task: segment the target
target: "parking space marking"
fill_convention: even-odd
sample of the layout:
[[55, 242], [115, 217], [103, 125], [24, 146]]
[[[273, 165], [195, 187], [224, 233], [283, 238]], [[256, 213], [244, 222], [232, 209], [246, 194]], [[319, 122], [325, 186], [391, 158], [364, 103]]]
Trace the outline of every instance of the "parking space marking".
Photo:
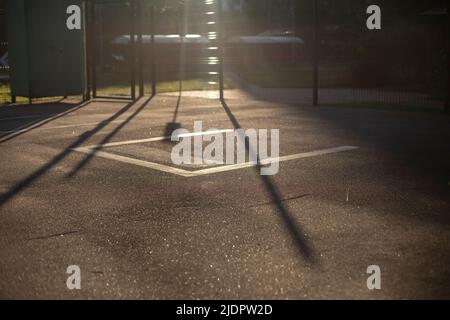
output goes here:
[[[84, 147], [90, 149], [95, 149], [113, 147], [135, 144], [144, 143], [163, 141], [171, 140], [171, 136], [161, 136], [163, 137], [145, 138], [147, 139], [130, 140], [126, 141], [109, 143], [97, 145], [93, 145]], [[221, 133], [233, 132], [233, 129], [225, 129], [221, 130], [213, 130], [204, 132], [200, 132], [181, 134], [177, 136], [181, 138], [188, 137], [200, 136], [211, 135]]]
[[[184, 177], [193, 177], [206, 175], [237, 170], [247, 168], [254, 167], [258, 165], [252, 162], [248, 162], [240, 164], [228, 165], [191, 171], [178, 168], [153, 162], [136, 159], [98, 150], [100, 147], [124, 145], [127, 143], [121, 142], [102, 145], [83, 147], [72, 149], [75, 151], [96, 156], [101, 158], [118, 161], [124, 163], [131, 164], [164, 172], [173, 174]], [[337, 147], [306, 152], [289, 155], [276, 158], [270, 158], [262, 160], [260, 165], [268, 165], [272, 163], [288, 161], [313, 157], [359, 149], [359, 147], [353, 146], [341, 146]], [[168, 137], [155, 137], [157, 138], [129, 141], [127, 141], [133, 143], [159, 141], [163, 141], [168, 139]]]

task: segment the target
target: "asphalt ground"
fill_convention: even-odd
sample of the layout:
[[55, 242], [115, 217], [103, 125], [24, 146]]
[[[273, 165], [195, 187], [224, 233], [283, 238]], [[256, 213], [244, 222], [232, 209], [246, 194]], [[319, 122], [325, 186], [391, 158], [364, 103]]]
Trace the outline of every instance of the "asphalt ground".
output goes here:
[[[450, 298], [450, 197], [450, 118], [438, 113], [401, 112], [337, 107], [320, 107], [243, 99], [227, 99], [225, 106], [217, 100], [191, 96], [158, 95], [152, 98], [145, 97], [136, 102], [101, 100], [80, 104], [72, 100], [26, 106], [2, 106], [0, 113], [0, 298], [45, 298], [250, 299], [386, 299]], [[253, 167], [188, 177], [158, 170], [141, 164], [154, 163], [170, 166], [170, 144], [159, 141], [108, 146], [89, 154], [74, 150], [88, 146], [155, 138], [167, 135], [168, 128], [181, 127], [192, 130], [195, 121], [203, 120], [203, 128], [230, 129], [237, 128], [280, 129], [280, 157], [345, 146], [358, 147], [350, 150], [283, 161], [278, 176], [261, 176], [259, 168]], [[68, 265], [78, 265], [81, 270], [81, 290], [67, 290]], [[370, 264], [381, 268], [381, 290], [369, 290], [366, 283]], [[115, 156], [138, 159], [139, 163], [118, 161]], [[99, 156], [103, 152], [114, 155], [109, 159]]]

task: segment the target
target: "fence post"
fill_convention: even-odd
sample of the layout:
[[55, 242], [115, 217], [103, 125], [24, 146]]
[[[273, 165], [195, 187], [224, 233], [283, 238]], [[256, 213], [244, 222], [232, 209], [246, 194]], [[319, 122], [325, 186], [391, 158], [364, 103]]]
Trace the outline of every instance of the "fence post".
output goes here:
[[314, 29], [313, 52], [313, 105], [318, 107], [318, 97], [319, 75], [319, 23], [318, 0], [314, 0]]
[[136, 24], [135, 20], [136, 16], [136, 2], [137, 1], [133, 0], [131, 1], [130, 16], [131, 19], [130, 24], [131, 30], [130, 35], [130, 39], [131, 53], [130, 57], [131, 79], [131, 84], [130, 82], [131, 90], [131, 98], [133, 101], [136, 100], [136, 38]]
[[447, 92], [446, 97], [445, 112], [450, 115], [450, 43], [449, 39], [450, 35], [450, 22], [448, 8], [447, 10], [447, 20], [446, 18], [447, 24], [446, 40], [447, 44], [446, 48], [447, 50]]
[[222, 0], [218, 0], [218, 30], [219, 34], [218, 38], [219, 52], [219, 60], [220, 58], [219, 67], [219, 84], [220, 100], [222, 101], [224, 98], [224, 32], [223, 19], [222, 4]]
[[155, 5], [156, 4], [152, 3], [151, 8], [151, 25], [150, 23], [151, 29], [151, 71], [152, 91], [152, 95], [156, 95], [157, 91], [156, 90], [156, 60], [157, 54], [156, 56], [155, 35]]
[[91, 1], [90, 12], [91, 18], [90, 23], [91, 21], [91, 28], [90, 33], [91, 31], [90, 40], [91, 59], [92, 85], [92, 94], [94, 99], [97, 98], [97, 70], [96, 47], [96, 40], [95, 38], [97, 33], [96, 20], [96, 6], [95, 2]]
[[27, 65], [28, 71], [27, 69], [28, 77], [28, 84], [27, 82], [28, 88], [28, 99], [29, 105], [32, 105], [32, 98], [33, 92], [32, 83], [30, 79], [29, 72], [30, 67], [31, 63], [30, 57], [30, 53], [28, 49], [30, 47], [29, 42], [29, 35], [30, 27], [28, 22], [29, 10], [27, 4], [28, 3], [24, 3], [24, 7], [25, 27], [25, 40], [27, 51], [26, 49]]
[[144, 95], [144, 84], [143, 63], [143, 42], [142, 25], [143, 21], [142, 16], [143, 5], [142, 0], [138, 0], [137, 5], [137, 9], [138, 13], [137, 14], [138, 26], [137, 30], [138, 34], [138, 68], [139, 90], [139, 97], [145, 96]]
[[91, 99], [92, 84], [91, 79], [92, 74], [91, 71], [92, 66], [91, 63], [91, 56], [92, 52], [91, 41], [91, 22], [92, 24], [91, 15], [91, 1], [84, 1], [84, 30], [85, 52], [85, 60], [86, 58], [85, 67], [85, 77], [86, 85], [84, 99], [86, 101]]

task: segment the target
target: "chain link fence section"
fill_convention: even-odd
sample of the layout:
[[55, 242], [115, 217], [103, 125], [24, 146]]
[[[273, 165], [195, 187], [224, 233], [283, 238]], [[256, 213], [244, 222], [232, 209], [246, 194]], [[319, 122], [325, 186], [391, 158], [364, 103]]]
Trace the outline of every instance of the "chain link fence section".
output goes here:
[[9, 79], [9, 74], [8, 53], [7, 29], [6, 22], [6, 16], [5, 10], [2, 3], [0, 3], [0, 81], [5, 81]]
[[10, 102], [9, 75], [8, 50], [7, 32], [6, 19], [6, 13], [4, 7], [4, 2], [0, 0], [0, 104], [2, 104]]
[[237, 86], [261, 99], [282, 100], [308, 105], [313, 103], [313, 90], [318, 90], [318, 105], [338, 105], [398, 107], [419, 107], [442, 109], [445, 105], [448, 87], [448, 12], [448, 8], [444, 1], [406, 0], [396, 1], [380, 0], [382, 30], [369, 30], [366, 23], [369, 16], [366, 11], [369, 5], [368, 0], [223, 0], [224, 5], [225, 53], [225, 76]]

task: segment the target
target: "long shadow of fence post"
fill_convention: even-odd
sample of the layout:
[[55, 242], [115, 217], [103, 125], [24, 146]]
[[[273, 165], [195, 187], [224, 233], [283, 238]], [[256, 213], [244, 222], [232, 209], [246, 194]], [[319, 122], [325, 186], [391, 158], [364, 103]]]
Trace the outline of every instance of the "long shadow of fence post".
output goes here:
[[[107, 119], [101, 122], [93, 129], [82, 134], [78, 139], [57, 155], [48, 162], [35, 171], [24, 179], [19, 182], [11, 188], [5, 193], [0, 196], [0, 207], [4, 206], [8, 202], [15, 196], [41, 177], [49, 170], [60, 162], [68, 156], [76, 148], [86, 141], [91, 137], [101, 130], [111, 122], [115, 120], [131, 108], [137, 101], [134, 101], [129, 103], [113, 115]], [[146, 102], [144, 105], [148, 104]]]
[[91, 103], [91, 101], [87, 101], [89, 102], [83, 102], [77, 105], [72, 108], [54, 116], [49, 117], [31, 124], [31, 125], [26, 128], [11, 133], [5, 136], [1, 137], [0, 138], [0, 144], [6, 142], [26, 133], [43, 126], [53, 121], [61, 118], [82, 108], [85, 107]]
[[[277, 188], [270, 178], [270, 176], [260, 175], [262, 181], [266, 189], [270, 195], [274, 204], [281, 215], [282, 221], [289, 232], [301, 255], [308, 263], [314, 263], [316, 259], [313, 247], [305, 236], [303, 231], [284, 204]], [[233, 114], [224, 99], [220, 99], [222, 106], [235, 129], [243, 129]], [[262, 166], [258, 156], [257, 166], [255, 166], [256, 169], [260, 174]], [[250, 146], [247, 139], [245, 145], [248, 153], [255, 151], [250, 150]]]
[[84, 159], [80, 161], [80, 163], [67, 174], [67, 177], [71, 177], [75, 176], [77, 172], [87, 165], [90, 160], [94, 157], [96, 153], [102, 149], [104, 144], [108, 143], [115, 135], [133, 119], [143, 110], [152, 99], [155, 96], [153, 95], [149, 98], [136, 110], [126, 119], [122, 122], [112, 131], [99, 143], [97, 145]]

